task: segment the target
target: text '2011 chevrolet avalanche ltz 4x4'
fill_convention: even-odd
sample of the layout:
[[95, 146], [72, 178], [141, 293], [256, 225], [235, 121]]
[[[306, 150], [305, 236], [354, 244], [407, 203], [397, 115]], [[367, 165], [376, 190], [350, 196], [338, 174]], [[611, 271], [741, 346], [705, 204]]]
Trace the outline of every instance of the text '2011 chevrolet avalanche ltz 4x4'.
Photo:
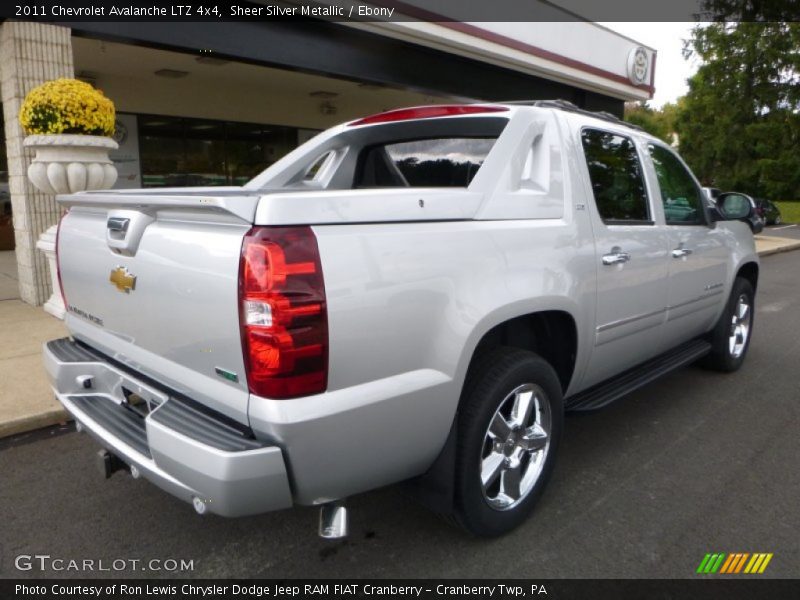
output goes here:
[[759, 264], [747, 221], [751, 207], [731, 201], [710, 207], [696, 178], [669, 145], [608, 115], [589, 113], [566, 103], [541, 101], [524, 104], [430, 106], [390, 111], [337, 126], [306, 142], [242, 187], [120, 190], [59, 196], [65, 210], [57, 240], [58, 267], [71, 337], [46, 343], [43, 358], [56, 395], [82, 429], [100, 443], [99, 462], [107, 476], [120, 468], [147, 479], [203, 512], [235, 517], [302, 505], [321, 505], [321, 534], [332, 538], [346, 534], [346, 497], [400, 481], [430, 506], [478, 536], [500, 535], [520, 524], [531, 511], [554, 468], [565, 410], [595, 410], [665, 373], [696, 361], [720, 371], [735, 371], [743, 362], [751, 337]]

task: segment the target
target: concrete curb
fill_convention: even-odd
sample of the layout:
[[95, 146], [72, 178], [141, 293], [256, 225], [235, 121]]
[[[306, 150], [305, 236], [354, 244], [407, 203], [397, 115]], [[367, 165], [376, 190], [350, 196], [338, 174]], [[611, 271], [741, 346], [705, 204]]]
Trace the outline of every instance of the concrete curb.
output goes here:
[[5, 422], [0, 422], [0, 439], [40, 429], [67, 422], [73, 419], [65, 409], [54, 409], [48, 411], [27, 415]]
[[767, 256], [779, 253], [787, 252], [795, 250], [800, 249], [800, 241], [798, 241], [793, 243], [766, 249], [758, 251], [758, 255], [761, 257]]

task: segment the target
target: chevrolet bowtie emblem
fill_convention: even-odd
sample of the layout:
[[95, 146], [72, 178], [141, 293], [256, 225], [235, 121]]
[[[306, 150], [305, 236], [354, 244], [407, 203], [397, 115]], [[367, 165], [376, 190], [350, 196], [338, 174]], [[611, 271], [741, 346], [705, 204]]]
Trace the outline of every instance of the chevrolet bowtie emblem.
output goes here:
[[119, 266], [117, 268], [112, 270], [110, 275], [109, 280], [120, 292], [128, 293], [135, 289], [136, 277], [130, 274], [125, 267]]

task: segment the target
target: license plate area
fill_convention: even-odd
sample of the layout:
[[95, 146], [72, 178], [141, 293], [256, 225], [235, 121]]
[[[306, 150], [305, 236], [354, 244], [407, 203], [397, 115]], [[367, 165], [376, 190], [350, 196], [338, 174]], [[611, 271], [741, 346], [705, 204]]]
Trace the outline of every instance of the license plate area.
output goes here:
[[122, 406], [127, 409], [133, 412], [142, 418], [146, 417], [160, 406], [168, 398], [164, 395], [139, 385], [122, 384], [120, 387], [123, 397]]

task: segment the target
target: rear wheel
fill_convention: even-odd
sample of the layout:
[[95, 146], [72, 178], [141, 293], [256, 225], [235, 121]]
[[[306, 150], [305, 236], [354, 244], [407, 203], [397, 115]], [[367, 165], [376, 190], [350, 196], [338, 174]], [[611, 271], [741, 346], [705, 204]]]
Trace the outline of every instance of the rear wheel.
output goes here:
[[774, 218], [773, 223], [775, 225], [780, 225], [782, 222], [781, 216], [779, 215]]
[[749, 346], [752, 333], [754, 313], [754, 291], [752, 285], [747, 279], [737, 278], [734, 283], [726, 308], [711, 335], [712, 351], [704, 360], [702, 364], [707, 367], [718, 371], [731, 372], [739, 369], [744, 360]]
[[455, 516], [458, 523], [476, 536], [501, 536], [521, 524], [531, 511], [542, 492], [553, 468], [563, 424], [563, 411], [561, 385], [553, 368], [537, 354], [511, 348], [499, 348], [483, 357], [468, 378], [458, 424], [458, 451], [456, 465], [456, 495]]

